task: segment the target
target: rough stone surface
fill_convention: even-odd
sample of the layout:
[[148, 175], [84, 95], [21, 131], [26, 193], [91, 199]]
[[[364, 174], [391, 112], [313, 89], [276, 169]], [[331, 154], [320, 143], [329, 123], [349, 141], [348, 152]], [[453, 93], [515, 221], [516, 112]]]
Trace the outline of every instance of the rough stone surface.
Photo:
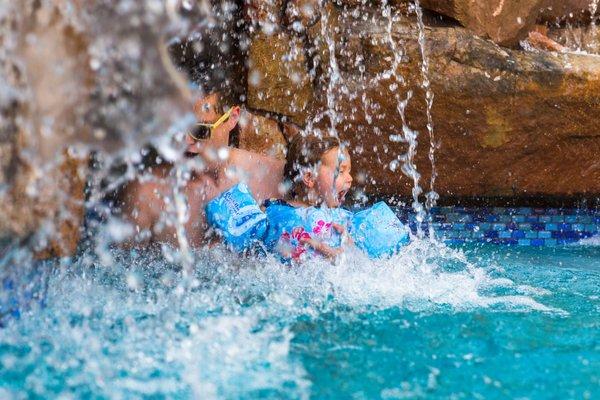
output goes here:
[[[533, 0], [521, 1], [495, 0], [421, 0], [420, 3], [424, 8], [432, 10], [455, 19], [464, 26], [482, 37], [490, 39], [499, 44], [507, 46], [514, 46], [521, 40], [525, 39], [529, 31], [531, 31], [536, 21], [542, 23], [589, 23], [592, 9], [593, 11], [592, 0]], [[395, 3], [404, 4], [407, 0], [399, 0]], [[600, 10], [596, 8], [596, 16]]]
[[304, 122], [307, 107], [312, 100], [312, 85], [307, 69], [307, 63], [304, 53], [304, 48], [302, 40], [284, 33], [269, 35], [259, 33], [253, 39], [249, 49], [248, 96], [248, 104], [255, 109], [266, 110], [289, 116], [295, 121]]
[[9, 184], [9, 169], [12, 162], [13, 153], [14, 153], [13, 147], [14, 147], [12, 143], [8, 142], [9, 143], [0, 143], [0, 186]]
[[87, 157], [74, 156], [66, 152], [59, 159], [59, 164], [42, 171], [17, 156], [16, 167], [18, 174], [11, 179], [9, 190], [0, 193], [0, 199], [4, 205], [0, 222], [0, 237], [18, 241], [33, 235], [31, 242], [39, 258], [71, 256], [75, 251], [80, 237], [80, 228], [83, 221], [85, 179], [87, 171]]
[[280, 29], [281, 23], [281, 11], [284, 5], [284, 0], [246, 0], [244, 3], [244, 15], [251, 31], [259, 30], [263, 30], [265, 33], [270, 34]]
[[35, 238], [40, 256], [66, 256], [72, 253], [78, 240], [83, 206], [83, 190], [85, 157], [80, 161], [72, 161], [72, 155], [60, 156], [70, 144], [83, 144], [110, 151], [123, 150], [126, 144], [144, 145], [149, 139], [164, 134], [190, 110], [190, 95], [185, 78], [178, 73], [170, 62], [164, 38], [167, 27], [172, 25], [171, 17], [176, 13], [166, 9], [174, 4], [159, 4], [153, 7], [118, 7], [103, 1], [69, 2], [8, 2], [0, 9], [0, 141], [3, 153], [10, 146], [10, 162], [1, 162], [4, 184], [0, 189], [0, 200], [4, 206], [0, 212], [0, 239], [9, 238], [14, 242]]
[[275, 158], [285, 160], [286, 148], [287, 143], [280, 129], [277, 121], [261, 116], [245, 112], [240, 121], [240, 148], [253, 151], [270, 156]]
[[73, 255], [80, 236], [79, 229], [82, 223], [86, 161], [62, 152], [69, 142], [90, 140], [89, 133], [83, 120], [86, 100], [90, 94], [90, 64], [84, 36], [63, 20], [60, 6], [39, 6], [28, 18], [16, 19], [15, 28], [22, 33], [16, 37], [31, 39], [22, 41], [6, 34], [2, 37], [8, 62], [3, 63], [0, 78], [7, 87], [3, 87], [4, 95], [12, 90], [14, 94], [10, 101], [0, 101], [0, 201], [4, 205], [0, 211], [0, 238], [16, 243], [29, 238], [40, 257]]
[[[589, 22], [591, 13], [593, 0], [546, 0], [541, 12], [539, 19], [540, 21], [553, 23], [565, 21], [572, 22]], [[596, 12], [600, 11], [598, 8]]]
[[551, 28], [548, 33], [548, 37], [549, 37], [572, 51], [583, 51], [600, 55], [600, 28], [587, 25], [589, 26], [583, 26], [564, 28]]
[[[436, 189], [442, 196], [531, 196], [540, 195], [569, 196], [600, 193], [600, 66], [600, 60], [595, 56], [533, 52], [504, 49], [461, 28], [451, 27], [426, 28], [426, 52], [430, 60], [430, 82], [435, 97], [432, 110], [436, 137], [440, 147], [435, 154], [438, 171]], [[423, 186], [427, 187], [431, 169], [428, 157], [429, 143], [426, 126], [425, 102], [420, 69], [421, 60], [416, 27], [407, 19], [393, 25], [393, 37], [402, 52], [402, 60], [397, 71], [402, 81], [389, 74], [393, 58], [383, 20], [354, 20], [348, 15], [328, 15], [336, 48], [336, 60], [345, 59], [339, 63], [340, 79], [333, 91], [339, 123], [336, 127], [341, 137], [352, 144], [355, 182], [369, 193], [381, 195], [409, 195], [412, 184], [400, 171], [398, 156], [406, 153], [406, 145], [395, 140], [402, 132], [401, 118], [397, 112], [398, 100], [405, 98], [410, 89], [414, 93], [406, 108], [407, 125], [420, 133], [416, 162]], [[325, 85], [320, 84], [310, 97], [316, 99], [302, 112], [294, 111], [293, 118], [310, 121], [327, 111]], [[279, 97], [264, 98], [260, 108], [292, 116], [281, 104], [293, 103], [296, 90], [286, 96], [279, 87]], [[276, 59], [264, 58], [262, 63], [254, 62], [257, 67], [273, 73], [278, 67], [270, 65]], [[280, 78], [272, 76], [260, 89], [253, 89], [257, 98], [262, 90], [270, 92], [269, 82], [280, 82]], [[351, 46], [346, 45], [353, 36], [360, 38]], [[328, 125], [328, 119], [314, 124]]]
[[422, 6], [451, 17], [457, 20], [465, 27], [485, 38], [489, 38], [500, 45], [513, 46], [526, 37], [538, 18], [547, 0], [530, 0], [518, 1], [496, 0], [477, 1], [471, 0], [452, 0], [448, 1], [432, 0], [421, 0]]
[[319, 0], [288, 0], [285, 11], [285, 23], [292, 29], [297, 32], [302, 32], [317, 22], [321, 16], [320, 11]]
[[54, 198], [46, 200], [44, 213], [47, 223], [53, 227], [50, 235], [41, 234], [37, 247], [36, 257], [43, 259], [53, 257], [62, 257], [69, 256], [75, 253], [81, 234], [84, 216], [84, 193], [88, 168], [88, 158], [74, 157], [65, 152], [64, 160], [56, 170], [51, 172], [55, 186], [52, 194]]

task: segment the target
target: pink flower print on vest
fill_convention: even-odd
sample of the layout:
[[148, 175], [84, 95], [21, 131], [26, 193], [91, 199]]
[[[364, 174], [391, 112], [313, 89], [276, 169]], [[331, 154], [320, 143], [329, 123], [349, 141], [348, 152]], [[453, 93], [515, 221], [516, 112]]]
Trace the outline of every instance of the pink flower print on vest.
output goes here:
[[306, 252], [306, 248], [302, 242], [302, 240], [311, 238], [310, 234], [301, 227], [294, 227], [291, 233], [285, 232], [281, 235], [280, 240], [280, 244], [284, 254], [288, 254], [293, 259], [298, 259]]
[[323, 220], [319, 220], [313, 228], [312, 230], [315, 235], [319, 238], [323, 240], [324, 239], [329, 239], [331, 236], [331, 230], [332, 224], [331, 222], [327, 223]]

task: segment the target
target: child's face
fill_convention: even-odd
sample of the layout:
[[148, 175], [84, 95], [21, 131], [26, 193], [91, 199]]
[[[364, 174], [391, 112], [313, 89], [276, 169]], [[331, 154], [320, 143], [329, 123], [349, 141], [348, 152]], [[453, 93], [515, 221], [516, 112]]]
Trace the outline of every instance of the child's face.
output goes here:
[[[338, 146], [323, 154], [315, 183], [316, 194], [321, 198], [319, 200], [331, 208], [340, 207], [343, 203], [352, 183], [351, 170], [351, 162], [350, 155], [346, 149], [340, 155]], [[337, 177], [335, 177], [337, 168], [339, 168]]]

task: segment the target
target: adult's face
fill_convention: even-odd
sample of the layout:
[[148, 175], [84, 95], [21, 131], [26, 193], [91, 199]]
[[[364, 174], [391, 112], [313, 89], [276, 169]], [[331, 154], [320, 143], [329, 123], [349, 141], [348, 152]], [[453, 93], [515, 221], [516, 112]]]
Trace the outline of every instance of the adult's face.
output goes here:
[[[240, 114], [240, 108], [236, 106], [232, 111], [228, 120], [221, 124], [216, 128], [211, 131], [209, 138], [197, 140], [188, 135], [186, 136], [187, 152], [196, 154], [201, 153], [207, 144], [218, 147], [227, 146], [229, 141], [229, 134], [239, 122]], [[222, 116], [218, 109], [218, 94], [212, 94], [205, 97], [198, 99], [194, 105], [194, 112], [199, 123], [208, 124], [214, 124]]]

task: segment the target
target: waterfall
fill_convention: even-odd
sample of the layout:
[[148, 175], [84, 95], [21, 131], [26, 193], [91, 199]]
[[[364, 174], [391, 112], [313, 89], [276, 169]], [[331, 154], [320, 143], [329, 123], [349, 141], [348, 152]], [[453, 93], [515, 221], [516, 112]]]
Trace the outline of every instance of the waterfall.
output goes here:
[[426, 207], [428, 211], [434, 206], [439, 196], [435, 191], [435, 181], [437, 177], [437, 172], [435, 164], [435, 151], [436, 147], [434, 131], [434, 124], [432, 116], [432, 110], [434, 94], [431, 88], [429, 76], [429, 60], [426, 51], [425, 41], [426, 42], [422, 8], [420, 6], [419, 0], [415, 0], [415, 9], [417, 17], [418, 35], [418, 39], [422, 61], [421, 73], [422, 75], [422, 87], [425, 91], [427, 126], [430, 140], [429, 157], [432, 169], [430, 183], [430, 190], [427, 195]]
[[591, 22], [592, 36], [594, 41], [596, 38], [597, 22], [597, 18], [596, 14], [598, 10], [598, 6], [600, 2], [600, 0], [592, 0], [589, 7], [590, 12], [591, 16]]
[[[435, 153], [436, 147], [434, 131], [434, 124], [432, 116], [432, 110], [434, 94], [431, 88], [429, 76], [429, 60], [426, 53], [425, 40], [425, 28], [423, 20], [423, 13], [420, 5], [419, 0], [415, 0], [414, 6], [417, 17], [418, 35], [418, 40], [422, 61], [421, 67], [422, 83], [422, 87], [425, 92], [427, 124], [427, 128], [430, 140], [430, 144], [428, 156], [431, 164], [431, 172], [429, 192], [426, 195], [426, 208], [428, 215], [429, 223], [431, 220], [431, 208], [434, 207], [439, 197], [438, 193], [435, 190], [435, 181], [437, 177], [437, 172], [435, 164]], [[433, 238], [434, 232], [431, 223], [429, 225], [429, 235]]]
[[[423, 237], [422, 225], [426, 215], [424, 208], [419, 199], [423, 191], [419, 182], [421, 177], [417, 169], [414, 159], [416, 154], [418, 142], [418, 132], [410, 128], [406, 119], [405, 112], [406, 107], [413, 94], [411, 90], [408, 91], [404, 99], [397, 90], [397, 86], [392, 86], [397, 105], [396, 109], [402, 121], [402, 140], [408, 144], [408, 148], [406, 153], [399, 158], [404, 162], [400, 170], [413, 181], [412, 196], [413, 200], [412, 207], [416, 214], [417, 230], [417, 236]], [[392, 33], [392, 26], [394, 21], [391, 8], [385, 1], [384, 6], [384, 17], [387, 17], [386, 33], [388, 42], [393, 56], [390, 72], [397, 82], [403, 82], [404, 78], [397, 72], [402, 60], [403, 51], [399, 47]]]

